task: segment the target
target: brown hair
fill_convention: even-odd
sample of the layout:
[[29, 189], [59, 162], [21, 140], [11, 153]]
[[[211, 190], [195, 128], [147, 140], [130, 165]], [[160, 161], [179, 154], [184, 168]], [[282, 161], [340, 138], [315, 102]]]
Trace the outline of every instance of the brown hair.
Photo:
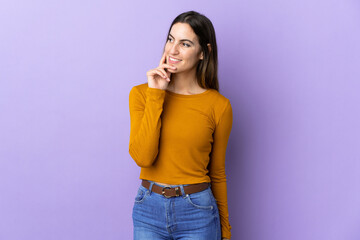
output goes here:
[[[201, 51], [203, 51], [203, 59], [199, 61], [199, 64], [197, 65], [196, 74], [198, 84], [203, 88], [209, 89], [210, 88], [219, 91], [218, 74], [218, 69], [217, 48], [215, 31], [212, 22], [205, 16], [197, 12], [193, 11], [190, 11], [179, 14], [172, 22], [166, 37], [166, 43], [172, 27], [176, 23], [188, 23], [191, 27], [198, 38], [201, 47]], [[211, 51], [209, 51], [207, 44], [210, 43], [211, 47]]]

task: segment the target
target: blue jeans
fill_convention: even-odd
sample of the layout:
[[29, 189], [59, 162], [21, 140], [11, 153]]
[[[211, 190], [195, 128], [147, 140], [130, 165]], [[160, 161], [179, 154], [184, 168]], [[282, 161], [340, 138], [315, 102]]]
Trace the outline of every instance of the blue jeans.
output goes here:
[[218, 209], [217, 204], [211, 189], [211, 185], [206, 189], [200, 192], [185, 195], [183, 187], [187, 185], [171, 185], [171, 187], [181, 187], [182, 196], [167, 198], [160, 194], [151, 191], [153, 184], [159, 185], [150, 180], [150, 190], [140, 185], [134, 203], [132, 215], [134, 230], [134, 240], [190, 240], [221, 240], [221, 229]]

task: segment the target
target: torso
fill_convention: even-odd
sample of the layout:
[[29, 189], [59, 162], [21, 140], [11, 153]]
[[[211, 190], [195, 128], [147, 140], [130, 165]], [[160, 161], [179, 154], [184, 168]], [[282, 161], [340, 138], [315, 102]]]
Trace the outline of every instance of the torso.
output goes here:
[[[203, 88], [199, 86], [199, 88], [197, 88], [195, 93], [192, 94], [197, 94], [205, 92], [207, 90], [209, 90], [204, 88]], [[170, 186], [170, 184], [163, 183], [157, 182], [154, 183], [164, 186]], [[169, 89], [165, 89], [172, 92], [173, 92], [172, 89], [168, 88]]]
[[154, 182], [156, 183], [163, 186], [171, 186], [168, 184], [158, 182]]

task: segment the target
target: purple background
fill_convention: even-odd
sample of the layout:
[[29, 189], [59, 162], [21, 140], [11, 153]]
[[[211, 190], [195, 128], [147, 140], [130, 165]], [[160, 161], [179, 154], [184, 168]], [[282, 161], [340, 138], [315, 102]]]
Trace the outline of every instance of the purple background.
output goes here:
[[130, 126], [128, 98], [131, 87], [146, 82], [146, 71], [157, 67], [171, 21], [180, 13], [190, 10], [200, 11], [211, 19], [216, 30], [219, 53], [219, 74], [221, 93], [232, 101], [234, 122], [227, 153], [227, 167], [229, 208], [233, 239], [262, 240], [360, 240], [360, 95], [360, 2], [353, 0], [306, 0], [180, 1], [26, 1], [8, 0], [1, 2], [0, 11], [0, 240], [99, 240], [132, 239], [132, 213], [133, 200], [140, 182], [139, 177], [140, 169], [128, 154], [128, 146]]

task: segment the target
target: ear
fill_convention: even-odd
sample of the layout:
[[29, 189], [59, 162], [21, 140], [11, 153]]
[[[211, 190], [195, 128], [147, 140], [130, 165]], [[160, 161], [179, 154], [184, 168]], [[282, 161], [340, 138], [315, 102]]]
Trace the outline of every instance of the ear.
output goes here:
[[[207, 45], [209, 52], [211, 52], [211, 45], [209, 42]], [[203, 52], [202, 50], [200, 57], [201, 60], [203, 60]]]

